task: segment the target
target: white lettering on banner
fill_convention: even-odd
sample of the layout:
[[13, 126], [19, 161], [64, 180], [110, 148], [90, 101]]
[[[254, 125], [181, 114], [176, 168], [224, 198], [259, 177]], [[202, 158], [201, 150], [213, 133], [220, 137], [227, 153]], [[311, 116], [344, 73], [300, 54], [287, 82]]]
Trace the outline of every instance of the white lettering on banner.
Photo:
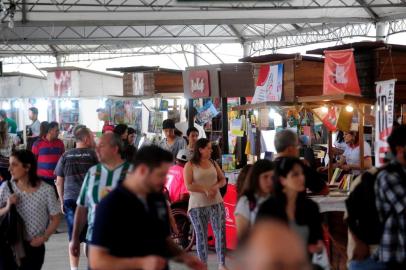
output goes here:
[[389, 151], [389, 147], [387, 143], [387, 139], [392, 131], [394, 115], [394, 103], [395, 85], [396, 79], [391, 80], [376, 82], [376, 93], [377, 101], [375, 105], [376, 124], [375, 133], [375, 166], [379, 167], [379, 166], [383, 165], [385, 154]]
[[195, 80], [191, 80], [191, 92], [203, 92], [205, 87], [204, 80], [203, 78], [196, 78]]

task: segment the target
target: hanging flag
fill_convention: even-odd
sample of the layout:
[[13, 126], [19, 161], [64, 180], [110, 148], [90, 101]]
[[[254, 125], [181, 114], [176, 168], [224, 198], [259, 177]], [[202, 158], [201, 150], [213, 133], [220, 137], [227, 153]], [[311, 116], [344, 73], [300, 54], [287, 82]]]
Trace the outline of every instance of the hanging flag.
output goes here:
[[324, 76], [323, 89], [323, 94], [325, 95], [344, 94], [359, 95], [361, 94], [357, 76], [353, 53], [353, 49], [346, 50], [331, 51], [325, 50]]
[[314, 109], [314, 112], [320, 117], [322, 122], [326, 127], [328, 130], [333, 131], [333, 132], [337, 130], [337, 123], [341, 108], [338, 106], [331, 106], [327, 108], [320, 108]]
[[72, 72], [69, 70], [56, 70], [54, 73], [54, 95], [58, 97], [63, 97], [70, 96], [73, 89], [72, 88]]
[[255, 93], [252, 102], [253, 104], [262, 102], [271, 101], [280, 101], [282, 96], [283, 69], [283, 64], [278, 64], [276, 65], [262, 65], [260, 68], [256, 85]]
[[394, 104], [395, 86], [396, 80], [395, 79], [391, 80], [383, 81], [376, 82], [376, 93], [377, 101], [375, 105], [376, 124], [375, 133], [375, 166], [378, 167], [383, 165], [384, 158], [386, 153], [390, 151], [387, 141], [388, 136], [391, 134], [393, 126], [394, 112]]

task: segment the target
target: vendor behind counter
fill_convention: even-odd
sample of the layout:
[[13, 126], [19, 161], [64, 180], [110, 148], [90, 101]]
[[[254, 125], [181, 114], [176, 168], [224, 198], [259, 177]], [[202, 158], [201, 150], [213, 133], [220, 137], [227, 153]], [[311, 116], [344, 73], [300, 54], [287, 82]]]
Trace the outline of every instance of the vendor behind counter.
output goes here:
[[[344, 132], [344, 139], [347, 145], [347, 146], [339, 162], [339, 167], [344, 170], [351, 172], [355, 175], [361, 174], [360, 146], [359, 139], [359, 133], [356, 131], [350, 131], [348, 132]], [[368, 143], [364, 141], [364, 169], [368, 169], [372, 167], [372, 158], [371, 147]]]

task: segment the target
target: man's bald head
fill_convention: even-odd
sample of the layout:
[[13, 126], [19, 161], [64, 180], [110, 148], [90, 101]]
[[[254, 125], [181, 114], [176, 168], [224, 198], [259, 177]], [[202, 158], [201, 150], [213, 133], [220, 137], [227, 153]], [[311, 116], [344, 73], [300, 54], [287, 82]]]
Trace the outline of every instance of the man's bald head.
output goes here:
[[275, 270], [280, 269], [305, 270], [310, 269], [310, 266], [305, 246], [301, 238], [291, 229], [285, 224], [274, 221], [262, 221], [254, 227], [243, 249], [243, 261], [241, 265], [241, 269], [248, 270]]

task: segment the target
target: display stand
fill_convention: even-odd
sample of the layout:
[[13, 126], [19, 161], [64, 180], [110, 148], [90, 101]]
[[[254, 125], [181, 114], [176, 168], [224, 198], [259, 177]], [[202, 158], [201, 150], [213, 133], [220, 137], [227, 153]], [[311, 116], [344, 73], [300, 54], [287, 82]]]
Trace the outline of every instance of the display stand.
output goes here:
[[[221, 136], [223, 142], [222, 147], [222, 154], [228, 154], [228, 128], [227, 105], [227, 98], [236, 97], [244, 97], [253, 96], [254, 92], [254, 80], [252, 74], [252, 68], [251, 64], [245, 63], [240, 63], [238, 64], [224, 64], [188, 67], [183, 73], [184, 94], [186, 99], [207, 98], [221, 98], [221, 109], [222, 113], [221, 126], [221, 130], [218, 130]], [[193, 106], [190, 101], [189, 102], [189, 106]], [[210, 130], [208, 133], [217, 131]], [[199, 87], [196, 87], [197, 83]]]
[[[262, 109], [271, 107], [286, 108], [292, 108], [296, 106], [296, 104], [292, 102], [276, 101], [267, 101], [269, 102], [265, 102], [253, 104], [248, 104], [232, 107], [231, 110], [236, 111], [244, 111]], [[258, 160], [260, 157], [260, 148], [261, 150], [260, 144], [261, 128], [257, 126], [256, 131], [256, 148], [255, 146], [256, 151], [255, 155]], [[258, 122], [261, 122], [260, 115], [258, 117]]]

